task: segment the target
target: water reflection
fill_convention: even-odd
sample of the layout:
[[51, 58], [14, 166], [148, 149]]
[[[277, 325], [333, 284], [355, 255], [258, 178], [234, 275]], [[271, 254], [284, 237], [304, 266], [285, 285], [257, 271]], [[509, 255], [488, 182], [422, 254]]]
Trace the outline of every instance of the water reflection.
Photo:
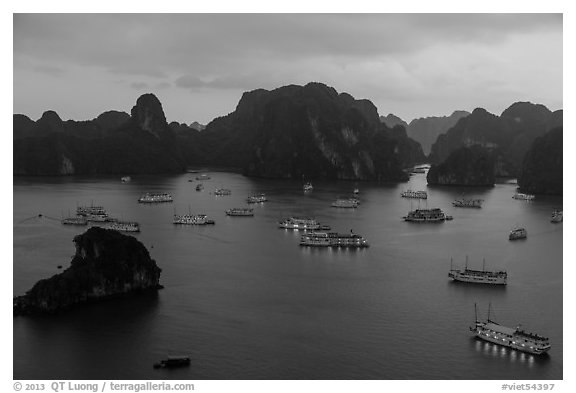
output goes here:
[[528, 368], [532, 368], [536, 365], [542, 365], [547, 364], [550, 360], [550, 356], [546, 353], [542, 355], [535, 355], [523, 352], [476, 338], [471, 338], [471, 344], [477, 353], [481, 354], [485, 357], [493, 359], [499, 359], [507, 362], [510, 364], [518, 364], [527, 366]]

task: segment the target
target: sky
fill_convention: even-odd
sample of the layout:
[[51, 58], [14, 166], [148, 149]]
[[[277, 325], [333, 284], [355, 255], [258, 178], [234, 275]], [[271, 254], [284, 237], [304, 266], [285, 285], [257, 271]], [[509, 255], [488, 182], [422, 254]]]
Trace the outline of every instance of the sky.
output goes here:
[[168, 120], [189, 124], [195, 121], [205, 124], [234, 110], [243, 92], [261, 88], [270, 90], [290, 84], [303, 85], [312, 81], [324, 83], [359, 99], [369, 99], [377, 106], [380, 115], [394, 114], [408, 121], [419, 117], [448, 115], [455, 110], [472, 110], [480, 106], [497, 115], [516, 101], [527, 101], [543, 104], [552, 110], [563, 109], [563, 21], [562, 14], [13, 14], [13, 111], [37, 120], [45, 110], [55, 110], [62, 119], [89, 120], [108, 110], [129, 111], [141, 94], [153, 93], [160, 99]]

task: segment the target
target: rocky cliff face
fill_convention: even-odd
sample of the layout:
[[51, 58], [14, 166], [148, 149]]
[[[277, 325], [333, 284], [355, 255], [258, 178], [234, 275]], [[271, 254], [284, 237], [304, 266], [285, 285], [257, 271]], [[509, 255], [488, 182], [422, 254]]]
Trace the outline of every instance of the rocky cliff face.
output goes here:
[[435, 185], [479, 186], [494, 186], [494, 161], [487, 150], [477, 145], [469, 147], [463, 147], [456, 150], [441, 164], [433, 165], [430, 169], [427, 175], [428, 184]]
[[69, 268], [50, 278], [39, 281], [25, 295], [14, 298], [14, 315], [28, 314], [56, 313], [84, 303], [129, 294], [134, 292], [160, 289], [159, 280], [161, 270], [151, 258], [145, 247], [133, 237], [124, 235], [116, 231], [94, 227], [87, 230], [84, 234], [76, 236], [74, 240], [76, 251]]
[[399, 117], [391, 113], [386, 116], [380, 116], [380, 121], [386, 124], [388, 128], [393, 128], [398, 125], [402, 126], [403, 127], [407, 130], [408, 130], [408, 124], [404, 120]]
[[[345, 93], [339, 94], [335, 89], [319, 83], [310, 83], [304, 86], [290, 85], [270, 91], [261, 89], [245, 93], [234, 112], [211, 122], [201, 134], [199, 142], [210, 155], [203, 156], [203, 163], [242, 167], [246, 175], [279, 178], [317, 178], [371, 180], [403, 180], [406, 176], [401, 170], [405, 157], [404, 152], [418, 145], [410, 144], [406, 135], [394, 135], [386, 125], [380, 123], [376, 107], [369, 100], [357, 100]], [[421, 151], [411, 152], [413, 156], [418, 156]], [[423, 155], [417, 158], [424, 159]]]
[[23, 115], [14, 115], [14, 175], [48, 175], [168, 173], [182, 172], [186, 165], [174, 133], [167, 124], [161, 104], [155, 96], [148, 94], [139, 98], [132, 111], [132, 117], [123, 112], [111, 111], [103, 113], [94, 120], [78, 122], [70, 120], [63, 122], [55, 112], [47, 112], [35, 123]]
[[557, 127], [539, 138], [535, 139], [530, 149], [526, 155], [523, 164], [521, 174], [518, 179], [518, 183], [521, 191], [526, 193], [537, 194], [547, 194], [562, 195], [563, 189], [563, 127]]
[[510, 106], [499, 116], [492, 114], [481, 108], [477, 108], [468, 116], [461, 119], [449, 130], [445, 134], [441, 134], [432, 146], [429, 158], [433, 163], [441, 163], [455, 150], [465, 146], [479, 145], [490, 151], [494, 159], [498, 162], [496, 176], [516, 176], [519, 172], [524, 157], [534, 139], [540, 136], [553, 127], [561, 125], [562, 117], [562, 111], [552, 112], [542, 105], [538, 105], [527, 102], [519, 102]]

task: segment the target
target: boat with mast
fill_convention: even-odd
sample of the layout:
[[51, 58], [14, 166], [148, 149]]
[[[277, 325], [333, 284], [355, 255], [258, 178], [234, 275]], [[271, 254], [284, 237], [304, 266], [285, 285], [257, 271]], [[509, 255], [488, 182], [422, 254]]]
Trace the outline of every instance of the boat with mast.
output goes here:
[[523, 330], [519, 324], [516, 328], [505, 327], [495, 322], [490, 319], [490, 311], [491, 305], [489, 304], [487, 321], [483, 322], [478, 320], [476, 303], [475, 305], [475, 325], [468, 328], [473, 332], [476, 337], [485, 341], [500, 345], [517, 350], [537, 355], [541, 355], [549, 351], [551, 347], [548, 338]]
[[432, 208], [430, 209], [417, 209], [409, 212], [408, 215], [403, 217], [404, 220], [409, 222], [424, 223], [438, 223], [443, 222], [446, 220], [450, 220], [453, 218], [447, 215], [439, 208]]
[[263, 193], [259, 194], [253, 194], [248, 196], [247, 199], [247, 203], [251, 204], [254, 203], [262, 203], [267, 201], [266, 195]]
[[451, 265], [448, 277], [452, 278], [454, 281], [470, 283], [482, 284], [503, 285], [507, 285], [507, 272], [502, 270], [496, 271], [489, 271], [485, 270], [485, 260], [483, 260], [483, 265], [482, 270], [478, 270], [468, 269], [468, 257], [466, 257], [466, 262], [465, 269], [454, 269], [452, 266], [452, 258], [451, 261]]
[[316, 219], [309, 217], [291, 217], [279, 222], [279, 228], [293, 230], [330, 230], [331, 228], [326, 225], [321, 225]]

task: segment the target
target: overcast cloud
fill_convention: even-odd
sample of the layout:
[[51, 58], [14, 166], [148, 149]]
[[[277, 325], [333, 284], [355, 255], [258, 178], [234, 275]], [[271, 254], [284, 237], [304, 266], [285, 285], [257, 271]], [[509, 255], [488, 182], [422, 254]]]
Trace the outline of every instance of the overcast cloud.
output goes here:
[[392, 112], [408, 121], [416, 117], [449, 114], [454, 110], [481, 107], [498, 114], [515, 101], [530, 101], [543, 104], [554, 110], [562, 108], [562, 15], [553, 14], [213, 14], [15, 14], [14, 19], [14, 111], [38, 119], [46, 109], [56, 110], [63, 119], [88, 120], [109, 109], [129, 111], [140, 94], [151, 92], [159, 96], [169, 121], [205, 123], [233, 111], [243, 91], [318, 81], [359, 98], [371, 99], [382, 116]]

